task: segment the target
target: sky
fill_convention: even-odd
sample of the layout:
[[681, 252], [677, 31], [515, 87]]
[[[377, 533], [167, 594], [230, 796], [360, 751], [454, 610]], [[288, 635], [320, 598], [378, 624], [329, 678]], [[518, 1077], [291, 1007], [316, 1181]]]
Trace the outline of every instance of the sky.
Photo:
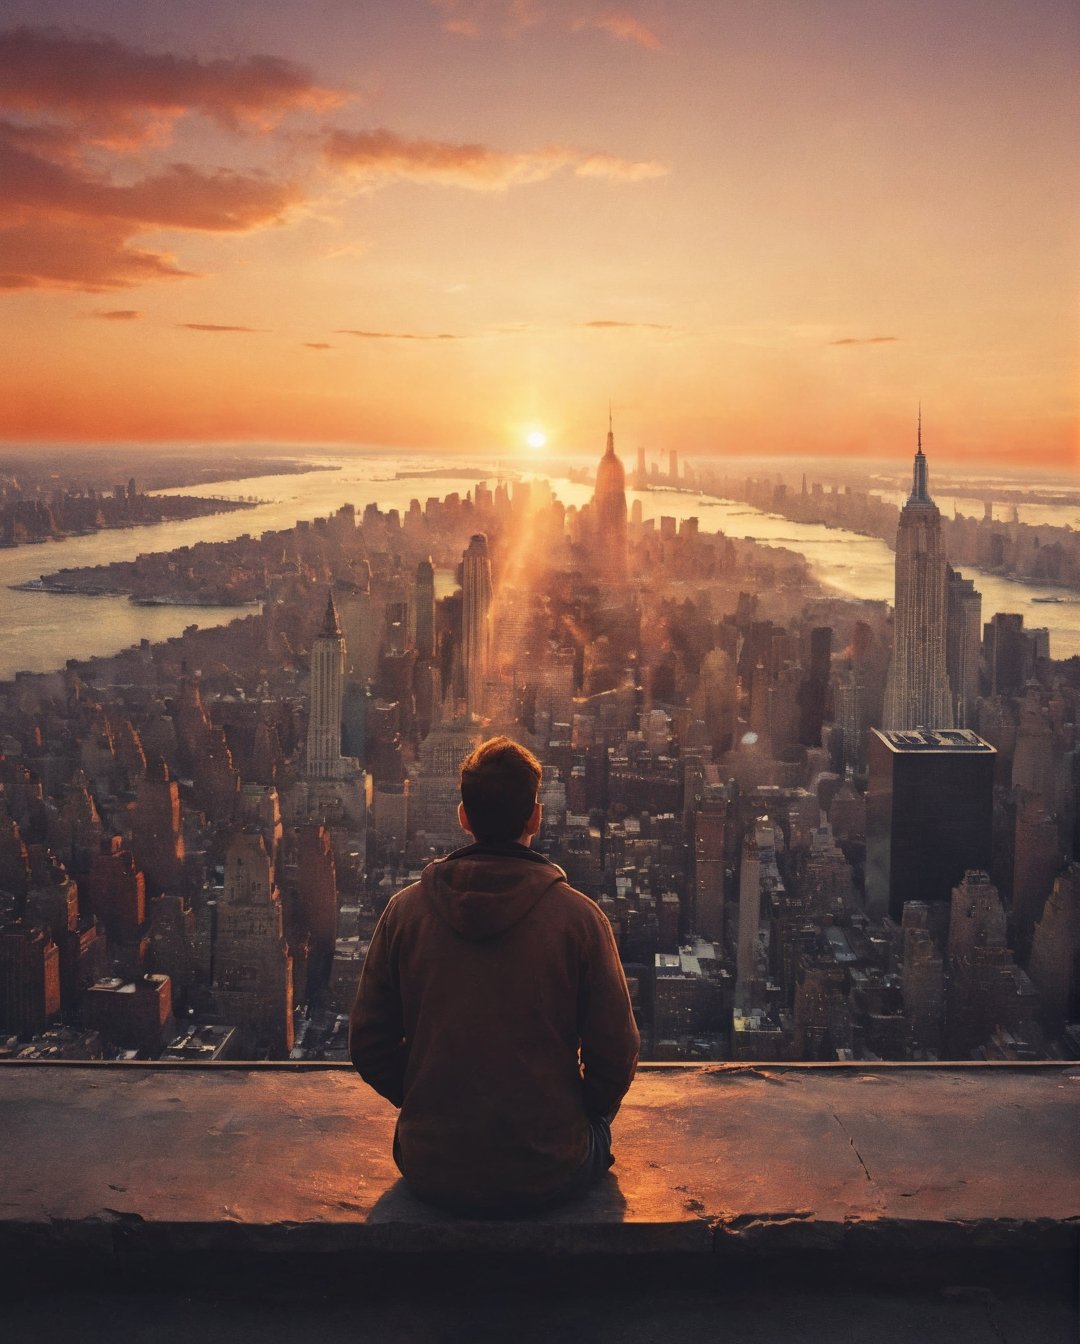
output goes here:
[[570, 454], [602, 449], [610, 401], [620, 451], [719, 458], [747, 454], [909, 458], [920, 401], [927, 453], [940, 460], [1063, 470], [1080, 467], [1080, 154], [1080, 7], [1070, 0], [123, 0], [5, 0], [0, 12], [0, 295], [6, 356], [0, 363], [0, 441], [309, 443], [473, 453]]

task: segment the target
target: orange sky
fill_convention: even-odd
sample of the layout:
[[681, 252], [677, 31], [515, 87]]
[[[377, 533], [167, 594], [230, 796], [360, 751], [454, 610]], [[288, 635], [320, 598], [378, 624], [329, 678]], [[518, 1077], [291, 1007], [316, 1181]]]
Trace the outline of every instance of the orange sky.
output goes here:
[[758, 452], [909, 456], [915, 404], [921, 399], [935, 457], [1060, 467], [1077, 464], [1080, 13], [1071, 0], [760, 0], [626, 0], [404, 0], [366, 7], [351, 0], [5, 0], [0, 40], [0, 274], [8, 356], [0, 365], [0, 436], [7, 440], [315, 442], [512, 453], [539, 426], [556, 453], [592, 450], [611, 397], [621, 446], [697, 455]]

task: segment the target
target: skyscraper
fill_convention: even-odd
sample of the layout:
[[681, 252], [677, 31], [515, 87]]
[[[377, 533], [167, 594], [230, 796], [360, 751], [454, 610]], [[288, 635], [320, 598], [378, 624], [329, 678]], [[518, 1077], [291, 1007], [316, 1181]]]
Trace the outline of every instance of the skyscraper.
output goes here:
[[750, 987], [757, 974], [757, 942], [760, 919], [760, 866], [757, 841], [757, 824], [744, 839], [740, 866], [738, 939], [737, 946], [737, 996], [741, 1002], [749, 998]]
[[[341, 628], [332, 592], [328, 597], [321, 629], [311, 644], [310, 669], [309, 717], [303, 770], [298, 780], [282, 794], [282, 814], [289, 823], [319, 822], [334, 828], [335, 833], [347, 832], [363, 853], [361, 839], [366, 829], [368, 780], [356, 757], [343, 755], [347, 645]], [[357, 736], [367, 736], [357, 730], [356, 715], [367, 709], [361, 692], [360, 704], [351, 704], [350, 745], [354, 750]]]
[[415, 641], [417, 654], [420, 659], [430, 660], [434, 656], [435, 638], [435, 593], [434, 570], [431, 557], [420, 560], [417, 567], [415, 589]]
[[601, 574], [608, 582], [617, 583], [625, 581], [627, 557], [627, 509], [625, 493], [625, 471], [622, 463], [615, 453], [612, 423], [609, 411], [609, 427], [604, 454], [597, 468], [593, 500], [595, 517], [597, 560]]
[[486, 535], [479, 533], [473, 535], [463, 557], [462, 652], [467, 716], [483, 716], [485, 705], [485, 688], [491, 661], [491, 606], [493, 593], [490, 562]]
[[1023, 614], [997, 612], [983, 629], [991, 696], [1021, 694], [1024, 683], [1033, 668], [1034, 658], [1024, 627]]
[[647, 488], [647, 483], [648, 479], [645, 452], [644, 446], [639, 445], [636, 457], [636, 466], [633, 483], [635, 490], [643, 490]]
[[132, 847], [136, 863], [145, 874], [148, 892], [151, 897], [163, 892], [174, 894], [178, 891], [184, 869], [185, 851], [178, 783], [170, 777], [167, 765], [159, 755], [148, 760], [145, 776], [139, 783], [131, 821]]
[[951, 892], [946, 990], [946, 1044], [949, 1058], [963, 1059], [987, 1039], [996, 1026], [1014, 1026], [1009, 1017], [1018, 1000], [1013, 954], [1007, 946], [1005, 911], [998, 891], [985, 871], [969, 870]]
[[949, 901], [952, 889], [969, 869], [988, 870], [991, 862], [995, 749], [968, 729], [877, 731], [870, 732], [867, 815], [866, 897], [868, 914], [876, 918], [887, 914], [899, 925], [905, 901]]
[[345, 766], [341, 752], [342, 716], [346, 647], [331, 592], [328, 598], [323, 625], [312, 646], [311, 657], [311, 685], [306, 764], [306, 773], [310, 778], [327, 780], [342, 778]]
[[319, 824], [313, 823], [299, 827], [296, 834], [297, 893], [299, 900], [302, 930], [310, 937], [312, 959], [318, 962], [323, 974], [328, 974], [334, 951], [338, 922], [338, 896], [335, 862], [329, 829]]
[[939, 511], [928, 493], [927, 462], [922, 449], [920, 412], [912, 491], [900, 515], [897, 534], [895, 572], [894, 648], [886, 685], [883, 726], [887, 731], [914, 728], [950, 728], [955, 723], [946, 665], [946, 564]]
[[244, 831], [232, 834], [226, 854], [224, 884], [217, 903], [212, 944], [211, 1011], [242, 1028], [249, 1049], [270, 1052], [273, 1057], [286, 1058], [293, 1043], [293, 1018], [292, 959], [285, 939], [280, 894], [273, 880], [271, 865], [261, 834]]
[[59, 1014], [61, 1006], [60, 954], [48, 928], [18, 921], [0, 927], [0, 1029], [27, 1039], [44, 1029], [50, 1020]]
[[739, 880], [739, 904], [735, 1001], [738, 1007], [747, 1010], [754, 1006], [755, 988], [759, 983], [761, 945], [760, 940], [762, 892], [765, 870], [775, 865], [774, 835], [772, 822], [765, 816], [756, 819], [743, 841]]
[[820, 746], [822, 726], [826, 714], [829, 692], [832, 646], [832, 627], [815, 627], [811, 630], [809, 666], [806, 678], [800, 682], [797, 693], [797, 701], [799, 708], [799, 741], [806, 746]]
[[946, 667], [953, 699], [956, 727], [970, 727], [974, 725], [975, 703], [979, 693], [979, 678], [981, 631], [981, 595], [971, 580], [946, 565], [947, 583]]

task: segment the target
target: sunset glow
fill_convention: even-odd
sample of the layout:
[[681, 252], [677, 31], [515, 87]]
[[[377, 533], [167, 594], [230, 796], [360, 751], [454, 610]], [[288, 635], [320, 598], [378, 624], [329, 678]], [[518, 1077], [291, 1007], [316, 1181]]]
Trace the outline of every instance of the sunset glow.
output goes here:
[[901, 7], [855, 0], [719, 1], [401, 0], [391, 6], [250, 0], [7, 0], [0, 23], [0, 285], [9, 354], [0, 371], [0, 437], [10, 441], [254, 441], [489, 452], [528, 449], [592, 452], [602, 444], [607, 396], [615, 398], [620, 439], [654, 453], [908, 456], [915, 404], [927, 406], [935, 458], [1063, 468], [1077, 463], [1079, 16], [1072, 0], [915, 0]]

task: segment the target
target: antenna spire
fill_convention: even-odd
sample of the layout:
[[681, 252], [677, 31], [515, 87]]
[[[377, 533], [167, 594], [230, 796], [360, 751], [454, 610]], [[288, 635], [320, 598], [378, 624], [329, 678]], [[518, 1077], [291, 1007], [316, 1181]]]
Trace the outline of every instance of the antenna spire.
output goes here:
[[328, 593], [328, 597], [323, 624], [320, 634], [324, 637], [340, 638], [342, 634], [331, 587]]
[[921, 406], [921, 400], [919, 406], [917, 427], [917, 451], [914, 458], [913, 469], [913, 485], [911, 494], [908, 502], [915, 504], [928, 504], [932, 503], [928, 490], [928, 475], [927, 464], [922, 445]]

